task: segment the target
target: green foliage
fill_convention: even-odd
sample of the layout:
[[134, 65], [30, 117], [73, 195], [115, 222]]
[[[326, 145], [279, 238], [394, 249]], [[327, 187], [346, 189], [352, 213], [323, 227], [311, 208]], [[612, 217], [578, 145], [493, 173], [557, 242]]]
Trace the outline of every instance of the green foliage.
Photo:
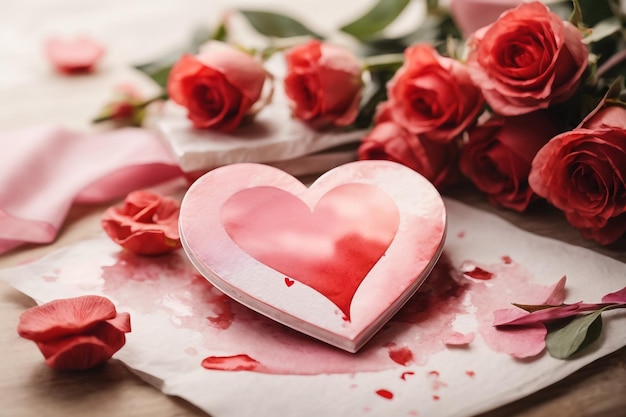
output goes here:
[[372, 38], [384, 29], [396, 19], [404, 10], [411, 0], [380, 0], [376, 5], [361, 17], [350, 23], [340, 28], [340, 30], [351, 35], [360, 40], [366, 40]]
[[549, 353], [552, 357], [559, 359], [566, 359], [588, 346], [598, 339], [602, 330], [602, 322], [601, 313], [606, 309], [600, 309], [591, 313], [576, 318], [564, 326], [555, 330], [549, 332], [546, 338], [546, 346]]
[[239, 10], [256, 31], [265, 36], [283, 38], [292, 37], [309, 36], [323, 40], [323, 37], [307, 27], [305, 25], [293, 18], [279, 13], [265, 11], [251, 10]]

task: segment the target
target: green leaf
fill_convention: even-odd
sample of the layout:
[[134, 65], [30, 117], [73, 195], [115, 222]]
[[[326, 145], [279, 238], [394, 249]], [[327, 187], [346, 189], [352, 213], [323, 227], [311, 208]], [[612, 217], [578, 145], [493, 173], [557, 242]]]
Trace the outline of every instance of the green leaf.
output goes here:
[[381, 31], [394, 21], [399, 16], [411, 0], [379, 0], [377, 4], [361, 17], [350, 23], [340, 28], [340, 30], [355, 37], [360, 40], [371, 38], [376, 34]]
[[590, 35], [586, 36], [583, 40], [584, 44], [589, 44], [600, 41], [620, 31], [621, 29], [621, 20], [617, 17], [611, 17], [600, 22], [592, 28]]
[[309, 36], [321, 39], [324, 38], [298, 21], [288, 16], [281, 14], [267, 11], [249, 10], [239, 10], [257, 32], [265, 36], [282, 38], [304, 36]]
[[553, 331], [549, 331], [546, 338], [546, 346], [549, 353], [552, 357], [559, 359], [566, 359], [578, 352], [598, 339], [601, 333], [602, 327], [601, 313], [606, 309], [600, 309], [589, 314], [576, 318], [563, 327]]
[[580, 27], [584, 26], [581, 6], [579, 0], [573, 0], [573, 11], [569, 19], [570, 23], [577, 27]]
[[167, 80], [170, 72], [173, 66], [184, 52], [182, 51], [176, 51], [178, 52], [173, 52], [155, 61], [145, 64], [135, 66], [135, 68], [143, 72], [158, 84], [160, 87], [165, 88], [167, 84]]

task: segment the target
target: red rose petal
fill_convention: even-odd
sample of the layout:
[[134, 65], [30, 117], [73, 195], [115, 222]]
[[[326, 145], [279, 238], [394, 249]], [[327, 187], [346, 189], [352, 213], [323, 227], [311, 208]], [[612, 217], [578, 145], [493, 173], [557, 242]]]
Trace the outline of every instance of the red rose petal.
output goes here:
[[100, 364], [106, 361], [125, 344], [126, 339], [124, 332], [107, 322], [101, 322], [85, 334], [65, 337], [50, 341], [37, 343], [40, 350], [46, 359], [46, 363], [50, 366], [56, 369], [79, 370], [91, 368]]
[[67, 335], [80, 333], [93, 326], [100, 321], [116, 318], [116, 309], [112, 302], [104, 297], [89, 295], [75, 298], [55, 300], [27, 310], [21, 315], [17, 330], [21, 337], [39, 342], [43, 342]]

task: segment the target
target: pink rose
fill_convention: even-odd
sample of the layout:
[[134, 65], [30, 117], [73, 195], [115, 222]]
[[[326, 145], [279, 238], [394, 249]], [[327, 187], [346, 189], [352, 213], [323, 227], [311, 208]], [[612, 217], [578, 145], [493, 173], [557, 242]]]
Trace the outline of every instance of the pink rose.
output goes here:
[[524, 0], [450, 0], [450, 10], [455, 22], [459, 27], [465, 37], [469, 37], [476, 30], [494, 22], [505, 11], [519, 5]]
[[579, 30], [568, 22], [563, 21], [540, 2], [524, 3], [512, 10], [507, 11], [493, 24], [478, 31], [469, 41], [470, 49], [468, 64], [474, 82], [480, 87], [485, 98], [495, 112], [505, 115], [518, 115], [549, 107], [553, 103], [563, 102], [574, 94], [588, 63], [588, 50], [583, 41]]
[[111, 301], [103, 297], [91, 295], [81, 297], [55, 300], [26, 310], [20, 317], [17, 329], [19, 335], [24, 338], [35, 342], [46, 359], [46, 364], [55, 369], [72, 370], [80, 370], [92, 368], [106, 361], [125, 344], [125, 333], [131, 332], [130, 323], [130, 315], [126, 313], [118, 313]]
[[408, 47], [404, 52], [405, 62], [389, 82], [387, 86], [389, 100], [388, 105], [391, 117], [395, 122], [411, 132], [438, 142], [449, 142], [459, 135], [473, 123], [483, 108], [484, 102], [479, 89], [473, 85], [466, 67], [456, 60], [440, 56], [432, 46], [424, 44]]
[[533, 161], [529, 181], [533, 190], [552, 204], [565, 212], [567, 219], [574, 227], [579, 228], [585, 237], [596, 240], [599, 244], [608, 244], [616, 240], [626, 232], [626, 109], [619, 107], [608, 107], [602, 109], [576, 129], [561, 134], [555, 137], [540, 150]]
[[169, 75], [167, 88], [170, 98], [187, 109], [187, 116], [196, 128], [210, 128], [226, 132], [232, 131], [240, 125], [245, 117], [255, 112], [253, 105], [260, 99], [266, 74], [261, 64], [250, 55], [221, 42], [212, 41], [206, 44], [197, 56], [185, 55], [175, 64]]
[[179, 205], [176, 200], [147, 191], [136, 191], [130, 193], [126, 198], [123, 205], [109, 208], [104, 213], [101, 222], [103, 228], [110, 238], [121, 246], [135, 253], [146, 255], [157, 255], [166, 253], [181, 247], [180, 238], [178, 230]]
[[528, 182], [528, 176], [533, 158], [539, 149], [554, 136], [558, 133], [556, 125], [548, 118], [543, 111], [525, 115], [505, 118], [496, 116], [470, 130], [468, 143], [462, 148], [460, 162], [461, 171], [475, 184], [478, 189], [487, 194], [489, 201], [493, 204], [509, 208], [521, 212], [537, 197], [529, 187]]
[[311, 39], [308, 43], [293, 48], [286, 53], [287, 69], [287, 74], [284, 81], [285, 91], [290, 100], [294, 117], [307, 122], [316, 127], [337, 126], [347, 126], [354, 122], [358, 114], [361, 92], [363, 85], [361, 64], [353, 54], [347, 49]]
[[360, 160], [387, 160], [400, 163], [418, 172], [440, 189], [453, 184], [459, 179], [458, 164], [458, 150], [454, 143], [444, 144], [434, 142], [411, 133], [394, 122], [383, 116], [378, 118], [377, 124], [374, 128], [363, 140], [358, 152]]

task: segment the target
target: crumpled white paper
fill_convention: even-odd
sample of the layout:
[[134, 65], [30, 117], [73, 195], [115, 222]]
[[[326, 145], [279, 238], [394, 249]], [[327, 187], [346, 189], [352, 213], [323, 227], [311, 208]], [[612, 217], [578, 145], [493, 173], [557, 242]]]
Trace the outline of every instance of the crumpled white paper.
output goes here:
[[[137, 258], [122, 251], [104, 235], [61, 250], [33, 263], [1, 271], [0, 277], [39, 302], [88, 294], [99, 294], [109, 297], [120, 311], [130, 311], [133, 329], [124, 347], [116, 356], [142, 377], [165, 393], [182, 397], [216, 417], [281, 415], [296, 416], [420, 415], [455, 416], [472, 415], [518, 399], [557, 381], [585, 365], [626, 345], [626, 334], [622, 331], [626, 316], [619, 311], [605, 312], [603, 336], [580, 357], [566, 361], [555, 360], [545, 353], [531, 360], [519, 361], [506, 354], [494, 351], [481, 327], [483, 302], [524, 302], [523, 282], [510, 281], [510, 287], [502, 284], [509, 269], [530, 277], [527, 286], [551, 286], [563, 275], [567, 276], [567, 301], [599, 301], [602, 296], [623, 287], [626, 265], [590, 251], [527, 233], [494, 216], [448, 199], [449, 226], [444, 255], [448, 266], [454, 271], [474, 265], [495, 273], [493, 279], [484, 281], [461, 278], [473, 286], [455, 301], [466, 310], [452, 322], [453, 330], [477, 336], [468, 346], [441, 348], [436, 333], [439, 310], [444, 311], [448, 305], [443, 303], [429, 307], [432, 314], [416, 325], [405, 327], [397, 322], [370, 342], [357, 357], [346, 353], [337, 354], [317, 342], [294, 335], [226, 300], [195, 273], [181, 251], [164, 258]], [[205, 357], [234, 355], [246, 353], [268, 365], [269, 372], [284, 366], [283, 372], [300, 363], [303, 374], [291, 375], [243, 371], [235, 372], [205, 369], [200, 364]], [[385, 354], [401, 344], [412, 348], [415, 355], [402, 366], [403, 360], [390, 361]], [[315, 374], [321, 358], [333, 358], [323, 366], [338, 373]], [[358, 369], [379, 367], [384, 363], [383, 370], [364, 372]], [[417, 306], [428, 302], [424, 297]]]

